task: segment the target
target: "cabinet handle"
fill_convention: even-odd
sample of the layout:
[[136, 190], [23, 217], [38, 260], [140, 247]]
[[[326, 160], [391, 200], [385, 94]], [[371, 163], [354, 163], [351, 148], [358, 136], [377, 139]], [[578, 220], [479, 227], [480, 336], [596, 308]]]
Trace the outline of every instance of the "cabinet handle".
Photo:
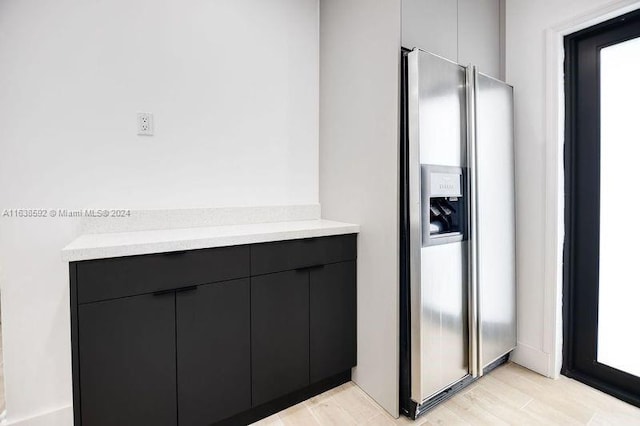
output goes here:
[[153, 293], [153, 295], [158, 296], [164, 295], [172, 293], [178, 293], [192, 291], [197, 290], [197, 285], [192, 285], [194, 286], [189, 286], [185, 287], [177, 288], [166, 290], [157, 291]]
[[175, 290], [177, 294], [178, 293], [187, 292], [197, 290], [198, 286], [194, 285], [193, 286], [183, 287]]
[[316, 265], [306, 266], [297, 268], [294, 270], [299, 271], [301, 271], [313, 269], [319, 269], [324, 268], [325, 265], [323, 264], [318, 264]]

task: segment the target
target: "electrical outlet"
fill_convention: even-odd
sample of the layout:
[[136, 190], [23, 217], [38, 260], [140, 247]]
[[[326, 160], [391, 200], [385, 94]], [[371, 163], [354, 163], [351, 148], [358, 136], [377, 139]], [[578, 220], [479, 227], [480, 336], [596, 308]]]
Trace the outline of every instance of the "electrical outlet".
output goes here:
[[153, 135], [153, 117], [152, 113], [145, 113], [141, 112], [137, 114], [137, 121], [138, 135]]

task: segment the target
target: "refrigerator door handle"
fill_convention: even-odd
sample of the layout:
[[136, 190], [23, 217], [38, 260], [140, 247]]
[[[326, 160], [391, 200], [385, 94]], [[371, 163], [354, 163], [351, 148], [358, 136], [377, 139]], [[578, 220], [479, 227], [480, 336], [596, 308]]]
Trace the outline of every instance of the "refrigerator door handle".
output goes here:
[[479, 307], [478, 268], [478, 234], [477, 172], [476, 135], [476, 103], [477, 71], [475, 66], [469, 65], [466, 69], [467, 143], [468, 150], [467, 157], [468, 176], [467, 181], [467, 192], [469, 201], [468, 208], [468, 228], [469, 256], [468, 280], [469, 304], [468, 308], [469, 316], [469, 364], [472, 377], [482, 376], [481, 349]]

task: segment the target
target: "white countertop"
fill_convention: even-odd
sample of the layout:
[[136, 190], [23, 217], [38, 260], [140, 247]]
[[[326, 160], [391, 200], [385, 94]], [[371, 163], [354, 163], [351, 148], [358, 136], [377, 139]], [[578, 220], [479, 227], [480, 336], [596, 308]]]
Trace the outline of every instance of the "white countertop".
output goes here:
[[62, 253], [63, 260], [68, 262], [86, 260], [127, 256], [208, 248], [275, 241], [358, 233], [360, 229], [358, 225], [318, 219], [296, 221], [203, 227], [94, 234], [82, 235], [63, 248]]

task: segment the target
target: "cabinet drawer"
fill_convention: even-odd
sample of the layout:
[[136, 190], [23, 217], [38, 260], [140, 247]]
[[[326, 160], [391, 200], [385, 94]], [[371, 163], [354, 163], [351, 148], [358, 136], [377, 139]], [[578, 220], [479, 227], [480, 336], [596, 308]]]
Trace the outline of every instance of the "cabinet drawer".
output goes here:
[[180, 287], [209, 283], [239, 278], [248, 277], [250, 270], [250, 246], [234, 246], [229, 247], [160, 254], [136, 256], [77, 262], [78, 303], [84, 303], [167, 290]]
[[357, 242], [355, 234], [276, 242], [253, 245], [251, 249], [251, 275], [258, 275], [301, 268], [356, 259]]

